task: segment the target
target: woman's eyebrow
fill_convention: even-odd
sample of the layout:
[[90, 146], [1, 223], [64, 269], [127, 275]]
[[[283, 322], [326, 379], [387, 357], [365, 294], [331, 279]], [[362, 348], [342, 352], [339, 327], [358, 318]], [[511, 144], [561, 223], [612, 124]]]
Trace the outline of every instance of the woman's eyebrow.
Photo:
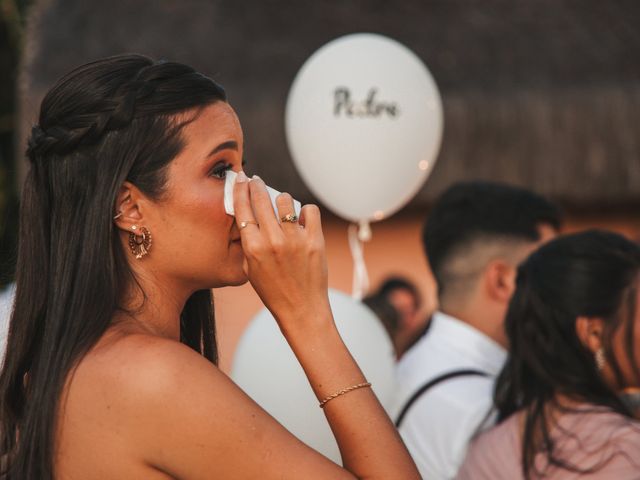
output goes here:
[[209, 154], [208, 156], [211, 156], [221, 151], [226, 149], [230, 149], [238, 151], [238, 145], [236, 141], [229, 141], [222, 143], [214, 148]]

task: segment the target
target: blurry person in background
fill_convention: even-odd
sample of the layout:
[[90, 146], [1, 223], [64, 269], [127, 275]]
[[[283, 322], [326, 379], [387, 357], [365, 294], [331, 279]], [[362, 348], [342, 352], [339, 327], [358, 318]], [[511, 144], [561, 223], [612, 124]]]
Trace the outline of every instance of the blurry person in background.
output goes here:
[[633, 400], [640, 384], [640, 247], [620, 235], [601, 231], [589, 231], [556, 239], [535, 252], [519, 269], [516, 289], [505, 320], [510, 352], [496, 383], [495, 402], [499, 415], [499, 425], [481, 435], [473, 443], [458, 476], [459, 480], [600, 479], [628, 480], [640, 478], [640, 424]]
[[533, 192], [504, 184], [485, 182], [456, 183], [440, 196], [429, 215], [423, 233], [425, 252], [438, 286], [439, 310], [432, 316], [430, 328], [401, 359], [397, 367], [398, 392], [395, 408], [396, 424], [423, 477], [436, 480], [453, 478], [465, 456], [468, 443], [478, 429], [490, 424], [494, 380], [505, 362], [507, 345], [503, 322], [509, 301], [514, 290], [517, 266], [541, 244], [556, 235], [560, 223], [557, 207]]
[[6, 156], [0, 151], [0, 360], [4, 355], [10, 314], [13, 303], [15, 288], [14, 280], [15, 268], [18, 222], [17, 218], [18, 212], [18, 204], [10, 173], [11, 167]]
[[[403, 277], [388, 277], [375, 292], [366, 299], [365, 303], [384, 304], [390, 305], [396, 312], [396, 322], [392, 331], [385, 325], [390, 334], [396, 353], [397, 359], [401, 357], [404, 353], [424, 331], [428, 318], [421, 310], [422, 306], [421, 298], [417, 288], [413, 283]], [[385, 316], [390, 317], [389, 313], [380, 312]], [[383, 308], [379, 304], [378, 308]]]
[[15, 285], [13, 283], [0, 288], [0, 363], [5, 353], [9, 321], [13, 304], [15, 292]]
[[396, 334], [400, 320], [398, 311], [395, 308], [387, 299], [387, 298], [377, 294], [365, 297], [362, 301], [379, 319], [386, 331], [393, 346], [397, 358], [397, 351], [396, 346], [394, 343], [394, 338]]

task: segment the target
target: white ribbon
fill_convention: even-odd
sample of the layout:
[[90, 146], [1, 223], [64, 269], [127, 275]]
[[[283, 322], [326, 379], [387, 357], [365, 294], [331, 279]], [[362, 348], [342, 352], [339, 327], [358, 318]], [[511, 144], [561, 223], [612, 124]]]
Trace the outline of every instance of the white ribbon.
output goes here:
[[371, 230], [368, 221], [363, 220], [357, 225], [351, 224], [348, 229], [348, 238], [354, 266], [353, 276], [352, 297], [357, 300], [361, 300], [366, 294], [369, 288], [369, 278], [366, 265], [364, 258], [363, 243], [371, 239]]

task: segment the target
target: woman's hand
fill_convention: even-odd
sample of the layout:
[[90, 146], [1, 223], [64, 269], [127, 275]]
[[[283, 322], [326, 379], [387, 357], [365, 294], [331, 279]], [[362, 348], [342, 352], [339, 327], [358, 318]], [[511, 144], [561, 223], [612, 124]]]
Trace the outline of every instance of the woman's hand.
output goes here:
[[[318, 207], [311, 205], [303, 207], [300, 222], [279, 222], [274, 214], [270, 199], [263, 182], [259, 178], [248, 182], [245, 174], [238, 174], [234, 192], [234, 208], [246, 260], [246, 271], [253, 286], [265, 304], [273, 314], [304, 371], [315, 394], [319, 401], [347, 387], [364, 383], [366, 379], [341, 339], [333, 321], [328, 299], [326, 257]], [[325, 406], [324, 412], [336, 439], [346, 469], [359, 479], [412, 480], [421, 478], [395, 428], [370, 388], [361, 388], [334, 399]], [[288, 194], [281, 194], [277, 200], [278, 218], [294, 212], [292, 200]], [[311, 478], [309, 473], [305, 473], [295, 478]], [[310, 467], [299, 472], [312, 472], [316, 468]], [[333, 474], [324, 478], [341, 478]]]
[[[241, 234], [241, 240], [246, 260], [245, 267], [249, 280], [264, 303], [277, 320], [285, 335], [299, 327], [305, 329], [331, 318], [328, 300], [327, 265], [319, 208], [314, 205], [304, 205], [298, 222], [278, 222], [264, 183], [258, 176], [250, 180], [241, 172], [237, 177], [234, 189], [234, 205], [236, 222]], [[289, 214], [295, 214], [292, 197], [284, 192], [276, 200], [279, 219]]]

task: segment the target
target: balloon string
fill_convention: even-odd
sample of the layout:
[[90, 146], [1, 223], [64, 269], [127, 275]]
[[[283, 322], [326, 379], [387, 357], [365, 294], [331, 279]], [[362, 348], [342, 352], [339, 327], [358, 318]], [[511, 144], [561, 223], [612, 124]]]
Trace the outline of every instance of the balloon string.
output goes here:
[[362, 300], [369, 288], [369, 278], [364, 258], [363, 247], [363, 242], [359, 233], [359, 227], [353, 224], [349, 226], [348, 233], [348, 238], [354, 266], [352, 293], [352, 297], [357, 300]]

